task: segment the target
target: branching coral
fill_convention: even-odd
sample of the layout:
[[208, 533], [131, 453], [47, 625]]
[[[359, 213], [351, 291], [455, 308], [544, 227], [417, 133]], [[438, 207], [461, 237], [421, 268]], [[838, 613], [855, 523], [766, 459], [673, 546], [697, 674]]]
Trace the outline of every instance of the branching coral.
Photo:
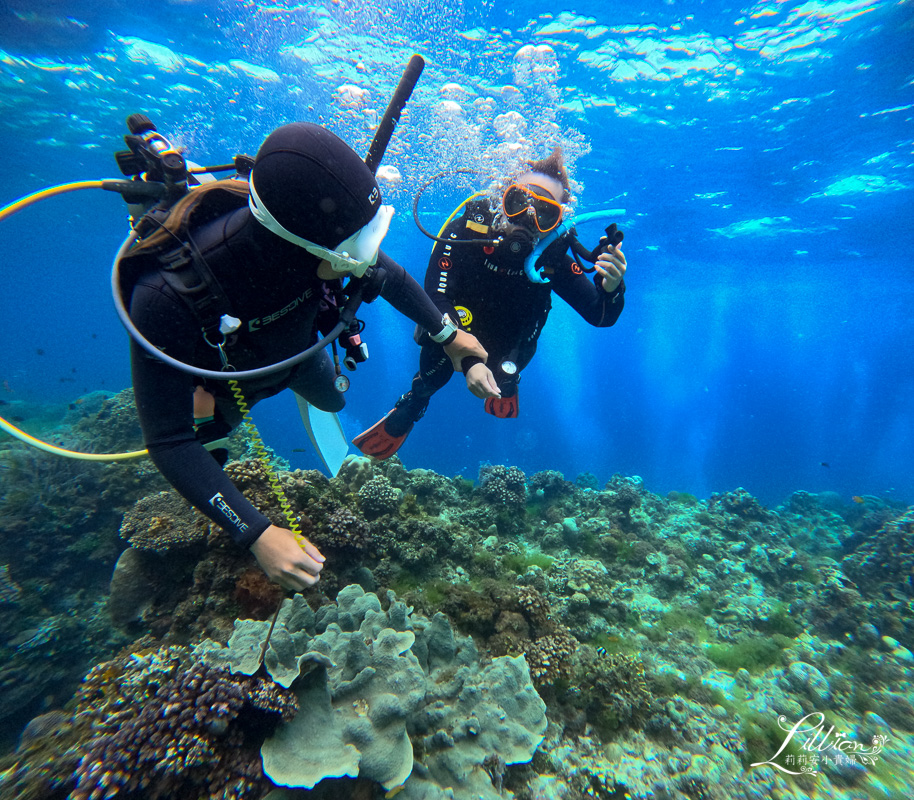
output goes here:
[[[35, 763], [24, 757], [12, 778], [16, 790], [25, 794], [50, 796], [52, 787], [71, 786], [70, 800], [123, 796], [188, 800], [239, 800], [261, 797], [268, 784], [263, 777], [258, 751], [261, 740], [281, 721], [293, 718], [298, 705], [292, 693], [260, 678], [237, 676], [197, 662], [189, 663], [184, 649], [171, 647], [140, 655], [131, 655], [98, 665], [86, 677], [71, 718], [58, 723], [47, 735], [55, 738], [42, 750], [32, 738]], [[47, 760], [54, 747], [67, 749]]]
[[517, 510], [524, 508], [526, 501], [526, 479], [524, 473], [516, 466], [508, 467], [497, 465], [486, 465], [481, 468], [479, 474], [480, 491], [484, 498], [493, 504], [504, 508]]
[[366, 517], [371, 520], [386, 514], [395, 512], [399, 506], [401, 491], [393, 487], [389, 479], [384, 476], [376, 476], [365, 483], [358, 491], [359, 504]]
[[524, 653], [530, 668], [531, 677], [537, 687], [552, 685], [561, 680], [568, 679], [572, 673], [572, 660], [581, 643], [564, 627], [558, 625], [555, 631], [525, 645]]
[[322, 542], [332, 547], [352, 549], [359, 551], [364, 551], [370, 543], [370, 527], [367, 521], [358, 513], [344, 506], [339, 506], [327, 517], [326, 532], [322, 538]]

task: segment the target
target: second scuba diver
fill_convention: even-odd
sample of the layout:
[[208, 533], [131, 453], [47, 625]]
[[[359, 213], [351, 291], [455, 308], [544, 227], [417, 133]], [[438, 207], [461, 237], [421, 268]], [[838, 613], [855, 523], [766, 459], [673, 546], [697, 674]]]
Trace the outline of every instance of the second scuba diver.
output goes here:
[[[485, 411], [503, 419], [519, 415], [518, 384], [521, 372], [531, 360], [551, 307], [551, 295], [554, 291], [592, 325], [603, 328], [615, 324], [624, 306], [626, 258], [619, 246], [610, 245], [596, 258], [593, 281], [567, 252], [568, 244], [561, 238], [548, 246], [537, 262], [550, 282], [538, 283], [529, 279], [524, 265], [539, 240], [557, 228], [563, 218], [563, 203], [570, 199], [569, 183], [561, 149], [557, 148], [546, 160], [528, 163], [528, 170], [505, 186], [500, 209], [493, 211], [488, 199], [467, 202], [463, 214], [445, 228], [431, 254], [425, 278], [425, 289], [440, 311], [477, 337], [489, 353], [488, 362], [472, 355], [462, 360], [460, 368], [473, 395], [485, 399]], [[446, 352], [426, 332], [416, 331], [421, 348], [418, 371], [409, 390], [386, 416], [352, 441], [364, 454], [386, 460], [400, 448], [415, 424], [424, 414], [431, 396], [446, 384], [456, 369]], [[502, 236], [498, 245], [492, 244], [493, 234]]]
[[[372, 169], [343, 141], [321, 126], [295, 122], [276, 129], [260, 147], [242, 201], [226, 202], [225, 192], [201, 189], [181, 236], [158, 231], [159, 248], [136, 245], [121, 261], [132, 278], [128, 291], [130, 319], [148, 343], [171, 357], [204, 370], [250, 370], [290, 358], [316, 343], [333, 290], [345, 274], [353, 277], [346, 289], [359, 284], [367, 300], [379, 295], [429, 332], [438, 349], [458, 365], [463, 357], [486, 358], [476, 339], [449, 322], [405, 270], [379, 250], [393, 211], [384, 205]], [[306, 539], [301, 547], [291, 531], [272, 523], [241, 494], [221, 468], [228, 455], [221, 441], [243, 418], [227, 382], [195, 376], [171, 366], [132, 341], [133, 388], [146, 445], [155, 465], [174, 488], [242, 545], [250, 548], [268, 577], [295, 591], [317, 583], [325, 557]], [[324, 349], [308, 361], [268, 375], [237, 381], [249, 406], [288, 387], [322, 411], [339, 412], [345, 402], [334, 386], [335, 370]], [[230, 310], [231, 331], [200, 323], [211, 305]]]

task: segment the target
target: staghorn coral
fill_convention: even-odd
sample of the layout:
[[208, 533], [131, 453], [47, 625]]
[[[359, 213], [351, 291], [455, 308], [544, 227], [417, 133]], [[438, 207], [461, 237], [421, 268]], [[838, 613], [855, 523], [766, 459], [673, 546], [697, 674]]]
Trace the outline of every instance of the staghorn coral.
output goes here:
[[367, 481], [358, 491], [359, 504], [367, 519], [372, 520], [386, 514], [395, 512], [399, 506], [401, 491], [393, 487], [389, 479], [384, 476], [376, 476]]
[[195, 512], [189, 504], [175, 491], [169, 490], [142, 498], [125, 514], [120, 529], [120, 536], [137, 549], [162, 554], [170, 550], [197, 545], [206, 541], [208, 527], [204, 518]]

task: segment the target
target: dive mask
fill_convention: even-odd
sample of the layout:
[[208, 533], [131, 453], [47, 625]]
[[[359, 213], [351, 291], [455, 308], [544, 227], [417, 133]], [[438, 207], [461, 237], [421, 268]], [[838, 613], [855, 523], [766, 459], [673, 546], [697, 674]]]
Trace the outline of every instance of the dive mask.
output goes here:
[[563, 211], [561, 205], [543, 188], [535, 185], [511, 184], [504, 193], [502, 203], [505, 215], [511, 220], [531, 210], [538, 231], [544, 234], [554, 229], [561, 220]]
[[393, 205], [381, 205], [372, 219], [364, 226], [341, 242], [334, 251], [291, 233], [278, 222], [266, 208], [258, 196], [252, 179], [250, 181], [249, 207], [256, 220], [277, 235], [329, 263], [333, 271], [341, 274], [350, 273], [357, 277], [362, 277], [369, 267], [373, 266], [377, 261], [381, 244], [389, 228], [394, 211]]

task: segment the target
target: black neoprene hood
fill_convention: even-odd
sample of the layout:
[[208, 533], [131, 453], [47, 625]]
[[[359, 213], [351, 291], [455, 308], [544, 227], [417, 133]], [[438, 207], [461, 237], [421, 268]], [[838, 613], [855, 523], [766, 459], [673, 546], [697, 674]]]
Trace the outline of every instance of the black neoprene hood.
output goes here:
[[252, 174], [253, 183], [262, 204], [282, 226], [295, 235], [331, 249], [360, 229], [373, 218], [381, 203], [381, 194], [373, 173], [364, 162], [343, 140], [323, 127], [309, 123], [297, 122], [280, 127], [267, 137], [257, 154]]

